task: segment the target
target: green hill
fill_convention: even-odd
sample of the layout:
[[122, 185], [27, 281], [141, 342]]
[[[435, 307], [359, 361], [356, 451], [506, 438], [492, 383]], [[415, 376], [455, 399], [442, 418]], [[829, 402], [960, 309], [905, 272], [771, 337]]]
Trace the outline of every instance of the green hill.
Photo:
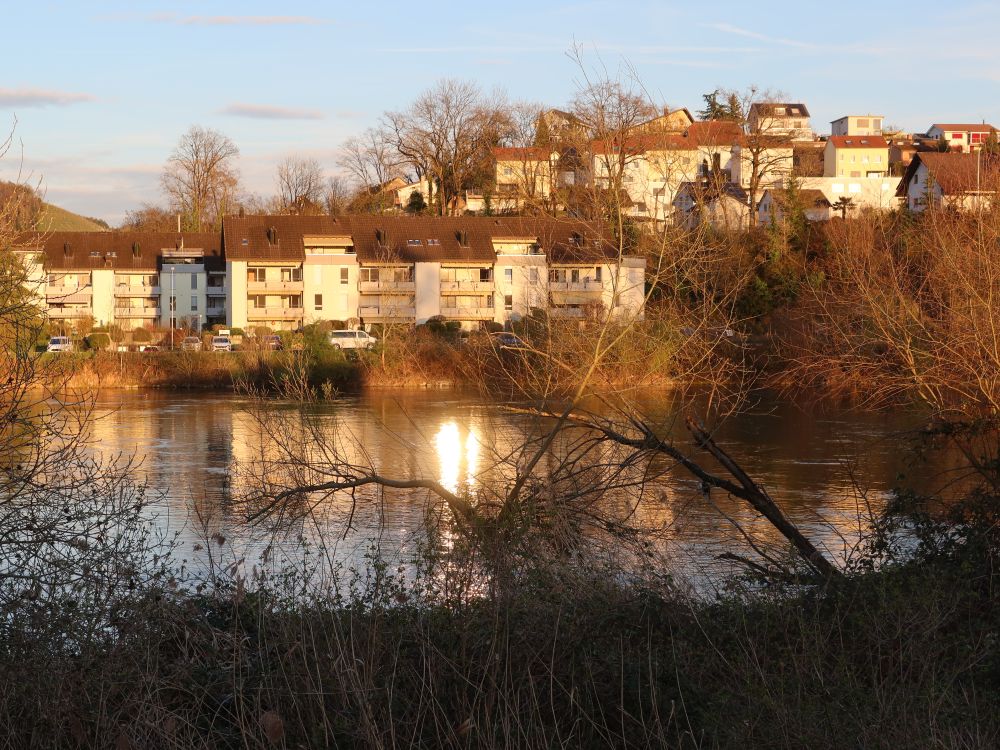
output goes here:
[[44, 203], [39, 216], [38, 228], [42, 231], [48, 232], [57, 231], [106, 231], [110, 228], [105, 223], [73, 213], [67, 210], [51, 204]]

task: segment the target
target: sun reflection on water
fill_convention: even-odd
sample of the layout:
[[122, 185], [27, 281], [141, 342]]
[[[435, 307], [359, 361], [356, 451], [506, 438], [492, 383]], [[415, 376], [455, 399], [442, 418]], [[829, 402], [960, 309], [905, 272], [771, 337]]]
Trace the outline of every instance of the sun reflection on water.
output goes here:
[[448, 490], [457, 494], [475, 485], [480, 453], [480, 443], [475, 431], [470, 429], [463, 440], [461, 431], [456, 421], [450, 421], [441, 425], [435, 437], [435, 445], [440, 465], [440, 483]]

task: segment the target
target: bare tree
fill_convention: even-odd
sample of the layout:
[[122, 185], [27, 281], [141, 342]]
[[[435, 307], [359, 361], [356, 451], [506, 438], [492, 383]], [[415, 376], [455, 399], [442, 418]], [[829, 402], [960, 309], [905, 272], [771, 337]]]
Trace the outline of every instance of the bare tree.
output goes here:
[[401, 167], [398, 154], [395, 152], [388, 133], [381, 129], [369, 128], [360, 135], [349, 139], [341, 146], [341, 156], [337, 162], [362, 188], [374, 188], [384, 185], [392, 179], [401, 175]]
[[487, 182], [491, 175], [491, 149], [507, 138], [511, 127], [503, 97], [497, 93], [486, 97], [474, 83], [446, 78], [422, 94], [405, 110], [385, 114], [386, 129], [393, 145], [406, 164], [420, 176], [427, 176], [433, 193], [426, 198], [440, 216], [455, 211], [456, 200], [464, 189]]
[[239, 191], [239, 181], [235, 161], [239, 151], [235, 144], [225, 135], [215, 130], [193, 125], [181, 138], [168, 160], [161, 178], [162, 186], [170, 201], [172, 209], [181, 214], [186, 229], [200, 231], [207, 226], [219, 226], [222, 218], [233, 206]]
[[140, 208], [127, 211], [119, 228], [123, 230], [134, 231], [163, 232], [171, 232], [177, 229], [176, 215], [164, 207], [146, 203]]
[[322, 168], [317, 160], [310, 158], [289, 156], [278, 165], [276, 178], [279, 200], [284, 212], [300, 214], [321, 212], [324, 189], [324, 177]]
[[336, 175], [328, 178], [323, 193], [323, 205], [326, 213], [333, 216], [345, 213], [351, 201], [352, 194], [350, 189], [343, 177]]

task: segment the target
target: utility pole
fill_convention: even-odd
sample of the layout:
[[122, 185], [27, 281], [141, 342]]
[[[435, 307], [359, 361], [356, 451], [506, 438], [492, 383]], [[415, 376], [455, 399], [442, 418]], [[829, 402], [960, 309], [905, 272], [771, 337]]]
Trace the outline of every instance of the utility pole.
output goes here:
[[171, 351], [174, 347], [175, 323], [175, 310], [176, 306], [175, 285], [175, 270], [172, 265], [170, 270], [171, 274], [171, 286], [169, 303], [170, 311], [170, 333]]

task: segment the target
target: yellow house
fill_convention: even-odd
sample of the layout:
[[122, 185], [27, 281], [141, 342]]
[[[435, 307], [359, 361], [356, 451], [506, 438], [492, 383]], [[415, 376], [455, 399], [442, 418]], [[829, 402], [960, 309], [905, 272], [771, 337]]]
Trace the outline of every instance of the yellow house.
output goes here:
[[824, 177], [844, 177], [849, 178], [872, 177], [886, 177], [889, 166], [889, 144], [882, 136], [829, 136], [824, 152]]

